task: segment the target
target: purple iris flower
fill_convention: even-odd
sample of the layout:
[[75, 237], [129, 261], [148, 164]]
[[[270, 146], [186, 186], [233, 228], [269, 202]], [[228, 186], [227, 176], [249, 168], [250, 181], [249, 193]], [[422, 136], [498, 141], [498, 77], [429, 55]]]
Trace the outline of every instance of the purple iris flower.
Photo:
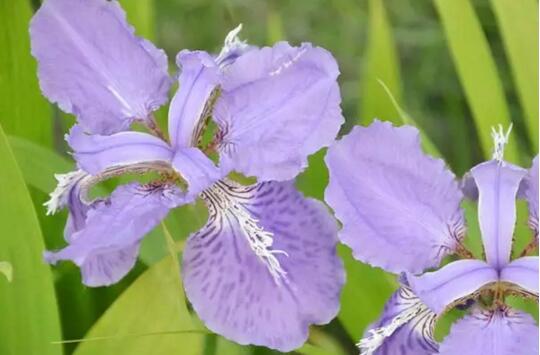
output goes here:
[[[509, 134], [494, 130], [495, 148], [493, 158], [474, 167], [460, 185], [443, 161], [425, 155], [421, 149], [418, 131], [411, 126], [395, 127], [388, 123], [376, 121], [368, 127], [355, 127], [352, 132], [329, 148], [326, 160], [331, 176], [325, 197], [344, 226], [337, 237], [351, 248], [356, 259], [401, 275], [401, 287], [389, 300], [380, 319], [369, 328], [359, 345], [362, 354], [497, 354], [538, 354], [538, 327], [530, 315], [510, 308], [505, 302], [506, 295], [517, 295], [538, 300], [538, 257], [526, 255], [538, 244], [538, 156], [528, 171], [503, 160], [503, 150]], [[466, 233], [464, 214], [460, 206], [465, 193], [469, 197], [478, 200], [478, 216], [486, 260], [476, 260], [462, 243]], [[529, 208], [530, 225], [534, 234], [529, 248], [515, 258], [511, 257], [516, 211], [516, 198], [526, 198]], [[433, 329], [438, 317], [454, 307], [465, 305], [470, 313], [454, 324], [448, 335], [440, 345], [433, 339]], [[438, 267], [444, 257], [452, 254], [458, 258], [433, 272], [424, 271]]]
[[[189, 237], [183, 253], [183, 278], [187, 296], [200, 317], [210, 329], [242, 344], [250, 343], [287, 351], [300, 346], [307, 338], [309, 325], [328, 323], [338, 313], [340, 292], [344, 281], [343, 265], [336, 254], [337, 232], [336, 222], [322, 203], [302, 196], [295, 188], [292, 179], [307, 166], [307, 156], [332, 142], [342, 123], [337, 63], [329, 52], [306, 43], [296, 48], [282, 41], [272, 47], [256, 48], [237, 39], [238, 28], [227, 36], [223, 50], [216, 57], [202, 51], [181, 51], [175, 60], [180, 68], [179, 89], [170, 103], [168, 127], [169, 139], [159, 129], [151, 113], [167, 101], [171, 80], [167, 71], [167, 59], [163, 51], [135, 35], [118, 3], [104, 0], [46, 0], [31, 22], [32, 51], [38, 62], [40, 84], [44, 95], [77, 118], [77, 123], [66, 136], [79, 170], [58, 176], [59, 183], [48, 204], [50, 213], [66, 206], [70, 211], [64, 237], [69, 245], [60, 251], [46, 253], [46, 260], [53, 264], [60, 260], [70, 260], [80, 267], [84, 284], [90, 286], [110, 285], [121, 279], [135, 264], [142, 238], [162, 220], [171, 209], [202, 198], [209, 209], [209, 219], [203, 228]], [[97, 183], [114, 176], [147, 172], [158, 174], [158, 178], [148, 184], [132, 183], [119, 186], [106, 198], [90, 200], [88, 190]], [[226, 177], [233, 171], [256, 177], [257, 184], [244, 187]], [[207, 145], [200, 142], [210, 119], [218, 127], [212, 141]], [[129, 130], [135, 121], [145, 132]], [[219, 164], [208, 157], [219, 155]]]

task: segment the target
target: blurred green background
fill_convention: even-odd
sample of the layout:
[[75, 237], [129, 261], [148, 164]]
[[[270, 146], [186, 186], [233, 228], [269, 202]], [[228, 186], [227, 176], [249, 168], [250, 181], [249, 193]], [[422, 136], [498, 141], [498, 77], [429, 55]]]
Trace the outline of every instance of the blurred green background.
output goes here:
[[[506, 159], [526, 167], [538, 152], [538, 4], [536, 0], [326, 0], [266, 1], [238, 0], [121, 0], [138, 34], [150, 39], [169, 54], [172, 73], [175, 54], [185, 48], [218, 52], [227, 33], [241, 22], [244, 26], [241, 37], [260, 47], [283, 39], [295, 44], [308, 40], [331, 51], [339, 62], [344, 114], [347, 120], [343, 134], [356, 124], [367, 124], [375, 117], [397, 123], [413, 123], [421, 129], [426, 151], [444, 158], [458, 176], [491, 154], [490, 128], [498, 124], [515, 125]], [[39, 92], [34, 61], [29, 48], [28, 23], [40, 0], [0, 0], [0, 213], [0, 260], [12, 264], [13, 281], [0, 277], [0, 354], [170, 354], [203, 355], [274, 354], [266, 349], [236, 345], [206, 331], [186, 303], [179, 278], [176, 258], [185, 237], [206, 221], [204, 206], [199, 205], [179, 208], [145, 240], [137, 267], [121, 283], [109, 288], [90, 289], [81, 285], [78, 268], [67, 262], [50, 269], [42, 260], [43, 249], [63, 247], [62, 235], [66, 213], [46, 217], [43, 204], [55, 185], [54, 173], [68, 172], [73, 166], [62, 137], [74, 120], [48, 103]], [[396, 285], [393, 276], [353, 260], [347, 248], [339, 246], [348, 274], [340, 315], [328, 326], [312, 328], [309, 342], [295, 353], [309, 355], [356, 354], [355, 345], [367, 325], [375, 320]], [[308, 170], [297, 178], [298, 187], [308, 195], [322, 198], [327, 176], [320, 151], [311, 158]], [[481, 251], [474, 205], [465, 204], [469, 226], [468, 244], [479, 255]], [[516, 251], [529, 241], [526, 205], [519, 203]], [[451, 313], [438, 322], [437, 336], [442, 338], [457, 313]], [[515, 305], [538, 316], [538, 306], [515, 300]], [[167, 114], [165, 107], [157, 115], [163, 120]], [[105, 194], [112, 184], [101, 186]]]

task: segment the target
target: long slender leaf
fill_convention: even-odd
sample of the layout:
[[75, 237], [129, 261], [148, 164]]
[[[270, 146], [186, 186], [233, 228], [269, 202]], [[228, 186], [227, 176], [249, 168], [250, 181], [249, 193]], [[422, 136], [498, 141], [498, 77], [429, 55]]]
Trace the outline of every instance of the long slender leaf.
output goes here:
[[363, 75], [361, 84], [360, 103], [360, 123], [369, 123], [375, 118], [399, 123], [399, 116], [394, 107], [388, 104], [387, 96], [383, 88], [379, 85], [378, 80], [382, 80], [390, 89], [399, 103], [401, 96], [401, 85], [398, 60], [391, 28], [385, 10], [383, 0], [369, 0], [369, 19], [366, 55], [365, 61], [363, 65]]
[[50, 341], [57, 339], [61, 336], [60, 324], [50, 269], [42, 260], [44, 245], [38, 221], [27, 189], [5, 135], [0, 126], [0, 159], [2, 166], [0, 173], [0, 229], [0, 260], [10, 262], [13, 270], [13, 280], [10, 284], [4, 280], [0, 280], [0, 332], [2, 340], [0, 344], [0, 353], [17, 355], [22, 354], [62, 354], [62, 348], [51, 346]]
[[0, 121], [6, 133], [24, 137], [44, 145], [50, 145], [52, 141], [52, 112], [51, 107], [41, 95], [38, 85], [36, 73], [36, 64], [30, 53], [30, 48], [28, 32], [28, 26], [32, 13], [29, 0], [0, 0], [0, 47], [2, 52], [0, 56]]
[[75, 355], [111, 354], [122, 355], [170, 354], [201, 355], [204, 332], [195, 325], [185, 306], [183, 289], [178, 280], [178, 265], [170, 258], [166, 258], [149, 269], [141, 276], [121, 295], [96, 324], [85, 338], [89, 340], [100, 339], [99, 341], [83, 341], [76, 350]]
[[534, 0], [491, 0], [492, 5], [496, 16], [511, 68], [517, 91], [526, 119], [529, 134], [535, 148], [538, 149], [539, 114], [538, 107], [538, 99], [539, 95], [538, 86], [538, 16], [538, 2]]
[[[510, 126], [511, 120], [502, 85], [486, 38], [482, 30], [474, 9], [469, 0], [434, 0], [441, 20], [456, 69], [474, 119], [484, 156], [489, 157], [492, 147], [491, 128], [500, 124], [506, 127]], [[515, 138], [511, 138], [506, 148], [505, 155], [509, 160], [516, 161], [517, 157], [517, 147]]]

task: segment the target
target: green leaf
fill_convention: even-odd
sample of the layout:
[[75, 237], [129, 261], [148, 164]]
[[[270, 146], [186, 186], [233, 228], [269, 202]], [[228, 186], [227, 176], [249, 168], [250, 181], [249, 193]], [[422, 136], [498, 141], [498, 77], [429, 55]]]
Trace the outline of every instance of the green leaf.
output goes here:
[[[443, 26], [453, 60], [462, 86], [474, 119], [484, 156], [490, 157], [493, 144], [491, 134], [491, 128], [501, 124], [505, 127], [509, 126], [511, 122], [510, 116], [501, 82], [498, 76], [497, 69], [487, 41], [473, 7], [469, 0], [435, 0], [435, 4]], [[509, 160], [517, 162], [517, 144], [516, 139], [512, 137], [505, 151], [505, 157]]]
[[516, 88], [525, 116], [529, 134], [534, 147], [538, 149], [539, 114], [538, 107], [538, 74], [538, 2], [534, 0], [491, 0], [510, 65]]
[[50, 343], [61, 338], [60, 324], [50, 269], [43, 261], [42, 256], [44, 245], [39, 225], [30, 196], [2, 128], [0, 126], [0, 159], [2, 166], [0, 173], [0, 229], [0, 260], [11, 262], [14, 271], [12, 283], [0, 282], [0, 332], [2, 339], [0, 346], [0, 354], [61, 354], [63, 349]]
[[195, 324], [185, 305], [185, 299], [182, 287], [178, 279], [178, 272], [179, 266], [169, 257], [153, 266], [142, 275], [119, 297], [99, 320], [76, 350], [74, 355], [112, 354], [119, 355], [174, 354], [180, 351], [184, 355], [201, 355], [204, 337], [205, 332]]
[[0, 98], [0, 121], [6, 133], [24, 137], [47, 146], [52, 143], [52, 108], [41, 95], [38, 84], [36, 64], [30, 53], [30, 45], [28, 31], [28, 26], [32, 13], [29, 1], [25, 0], [0, 0], [0, 48], [2, 48], [2, 55], [0, 55]]
[[379, 84], [377, 80], [382, 80], [396, 97], [399, 103], [401, 99], [401, 85], [398, 59], [391, 29], [382, 0], [369, 0], [369, 19], [367, 45], [365, 61], [363, 65], [363, 77], [361, 81], [360, 122], [364, 124], [370, 123], [374, 118], [399, 123], [399, 118], [398, 113], [395, 108], [388, 104], [388, 100], [387, 95], [384, 90]]
[[129, 23], [135, 27], [136, 34], [149, 40], [155, 40], [155, 9], [153, 0], [119, 0], [122, 7], [126, 12]]
[[23, 138], [10, 136], [9, 141], [26, 183], [31, 186], [47, 194], [53, 191], [57, 184], [54, 175], [68, 172], [73, 170], [74, 164], [53, 151], [43, 147], [28, 140]]

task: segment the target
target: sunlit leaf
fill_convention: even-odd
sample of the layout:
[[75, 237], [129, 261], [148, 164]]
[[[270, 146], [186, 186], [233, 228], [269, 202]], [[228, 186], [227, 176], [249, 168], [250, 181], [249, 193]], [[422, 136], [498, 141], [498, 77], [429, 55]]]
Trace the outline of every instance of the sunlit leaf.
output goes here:
[[38, 221], [29, 194], [6, 137], [0, 127], [0, 159], [2, 166], [0, 173], [0, 260], [11, 262], [13, 269], [13, 279], [12, 283], [0, 282], [0, 332], [1, 336], [0, 347], [0, 354], [61, 354], [63, 348], [51, 345], [50, 341], [60, 338], [61, 334], [58, 312], [50, 269], [43, 261], [42, 256], [44, 245]]
[[[490, 157], [493, 144], [491, 134], [491, 127], [501, 124], [505, 127], [509, 127], [511, 120], [503, 89], [492, 54], [473, 7], [469, 0], [435, 0], [435, 4], [441, 19], [452, 57], [474, 119], [484, 156]], [[515, 137], [511, 137], [510, 141], [505, 150], [505, 156], [508, 160], [517, 162], [517, 143]]]
[[365, 61], [363, 64], [361, 83], [360, 102], [360, 122], [366, 124], [370, 122], [375, 118], [391, 121], [396, 123], [400, 122], [398, 113], [395, 108], [388, 104], [388, 98], [386, 93], [383, 88], [379, 85], [378, 80], [382, 80], [390, 89], [395, 96], [398, 102], [401, 100], [401, 86], [398, 57], [396, 51], [391, 27], [388, 20], [384, 5], [383, 0], [369, 0], [369, 16], [367, 44]]
[[76, 350], [75, 355], [110, 354], [121, 355], [172, 354], [179, 353], [187, 355], [200, 355], [202, 350], [204, 331], [196, 326], [187, 310], [182, 286], [178, 279], [178, 265], [169, 257], [153, 266], [137, 279], [115, 302], [98, 321], [85, 338], [90, 341], [83, 341]]
[[11, 282], [13, 277], [13, 268], [11, 264], [11, 263], [4, 261], [0, 261], [0, 274], [3, 274], [8, 281], [9, 282]]
[[38, 85], [36, 73], [36, 64], [30, 53], [30, 47], [28, 31], [28, 26], [32, 13], [29, 0], [0, 0], [0, 46], [1, 50], [0, 61], [0, 121], [6, 133], [27, 138], [44, 145], [50, 145], [52, 141], [52, 112], [51, 107], [41, 95]]
[[538, 99], [539, 95], [538, 86], [538, 45], [539, 41], [538, 34], [538, 2], [534, 0], [491, 0], [500, 30], [517, 91], [526, 120], [529, 135], [536, 153], [538, 148], [539, 117]]

